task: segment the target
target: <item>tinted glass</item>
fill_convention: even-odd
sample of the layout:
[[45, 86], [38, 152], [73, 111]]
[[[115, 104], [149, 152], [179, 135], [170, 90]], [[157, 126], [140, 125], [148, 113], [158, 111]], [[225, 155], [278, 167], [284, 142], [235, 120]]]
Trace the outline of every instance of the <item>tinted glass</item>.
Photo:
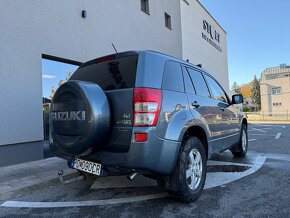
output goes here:
[[186, 93], [191, 94], [196, 94], [192, 83], [191, 79], [188, 74], [187, 70], [184, 68], [183, 67], [184, 77], [184, 81], [185, 89]]
[[128, 88], [132, 88], [135, 86], [135, 82], [137, 65], [138, 55], [124, 57], [117, 59], [115, 59], [98, 63], [93, 63], [80, 68], [73, 74], [70, 80], [79, 80], [91, 82], [98, 84], [103, 90], [111, 90]]
[[163, 78], [162, 89], [180, 92], [184, 92], [183, 76], [182, 73], [181, 66], [179, 63], [171, 61], [167, 61], [165, 65]]
[[206, 78], [208, 82], [208, 84], [212, 92], [213, 96], [213, 98], [215, 98], [216, 99], [227, 103], [227, 99], [225, 93], [221, 87], [214, 79], [209, 76], [205, 75]]
[[201, 73], [201, 72], [195, 70], [190, 68], [187, 68], [189, 74], [193, 83], [197, 96], [198, 95], [206, 97], [210, 97], [210, 94], [208, 88], [204, 79]]
[[149, 14], [149, 1], [147, 0], [141, 0], [141, 10], [148, 14]]

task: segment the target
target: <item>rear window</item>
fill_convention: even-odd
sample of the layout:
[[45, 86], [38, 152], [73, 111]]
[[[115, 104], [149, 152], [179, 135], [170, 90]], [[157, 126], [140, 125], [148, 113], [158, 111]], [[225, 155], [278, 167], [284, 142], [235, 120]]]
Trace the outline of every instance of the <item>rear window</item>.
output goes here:
[[133, 55], [131, 56], [123, 57], [116, 59], [101, 62], [95, 61], [90, 61], [90, 64], [85, 64], [82, 68], [82, 66], [71, 76], [70, 80], [78, 80], [90, 82], [98, 84], [104, 91], [129, 88], [133, 88], [135, 85], [136, 73], [137, 67], [138, 55]]

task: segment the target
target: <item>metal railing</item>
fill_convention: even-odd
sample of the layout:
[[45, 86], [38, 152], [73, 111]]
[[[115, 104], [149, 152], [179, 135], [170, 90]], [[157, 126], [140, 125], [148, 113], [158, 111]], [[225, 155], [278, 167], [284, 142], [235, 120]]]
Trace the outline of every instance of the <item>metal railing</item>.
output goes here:
[[264, 121], [271, 120], [269, 121], [273, 120], [286, 121], [290, 121], [290, 113], [286, 112], [282, 113], [272, 112], [264, 112], [260, 111], [262, 112], [246, 112], [246, 115], [249, 120], [266, 120]]

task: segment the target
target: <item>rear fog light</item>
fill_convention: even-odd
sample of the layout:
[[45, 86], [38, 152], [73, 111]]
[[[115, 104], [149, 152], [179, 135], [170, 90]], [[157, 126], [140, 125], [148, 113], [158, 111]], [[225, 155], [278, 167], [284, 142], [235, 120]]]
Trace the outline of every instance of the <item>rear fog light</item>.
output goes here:
[[134, 141], [137, 142], [146, 142], [148, 138], [147, 133], [134, 133]]

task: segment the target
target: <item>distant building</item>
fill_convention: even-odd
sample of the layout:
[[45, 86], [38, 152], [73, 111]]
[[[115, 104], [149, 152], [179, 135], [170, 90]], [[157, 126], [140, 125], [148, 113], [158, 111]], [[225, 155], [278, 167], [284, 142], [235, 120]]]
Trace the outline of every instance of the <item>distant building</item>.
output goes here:
[[253, 104], [252, 99], [253, 98], [248, 97], [250, 98], [244, 98], [243, 107], [248, 107], [250, 111], [256, 111], [257, 110], [257, 106]]
[[261, 77], [261, 87], [260, 85], [261, 93], [261, 108], [263, 112], [284, 113], [290, 113], [290, 66], [285, 64], [281, 64], [280, 66], [276, 67], [271, 67], [262, 72]]

